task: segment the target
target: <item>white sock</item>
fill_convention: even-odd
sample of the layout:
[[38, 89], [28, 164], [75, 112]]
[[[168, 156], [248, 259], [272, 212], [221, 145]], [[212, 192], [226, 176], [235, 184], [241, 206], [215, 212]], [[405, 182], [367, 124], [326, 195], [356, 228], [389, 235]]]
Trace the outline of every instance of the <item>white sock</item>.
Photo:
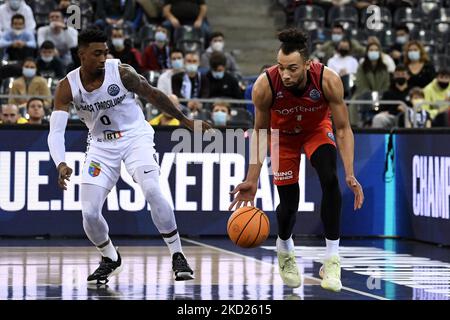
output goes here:
[[325, 258], [327, 259], [331, 257], [332, 256], [339, 256], [339, 239], [335, 240], [330, 240], [326, 239], [326, 247]]
[[163, 238], [169, 249], [171, 255], [172, 255], [177, 252], [182, 252], [181, 242], [180, 239], [178, 231], [176, 234], [168, 238], [164, 237]]
[[97, 248], [100, 252], [103, 257], [105, 257], [109, 258], [113, 261], [117, 261], [118, 259], [118, 255], [116, 249], [112, 243], [112, 242], [109, 238], [108, 243], [108, 244], [103, 247], [102, 248], [98, 247]]
[[294, 243], [292, 237], [286, 240], [282, 240], [282, 239], [278, 237], [276, 241], [276, 245], [277, 249], [278, 252], [289, 253], [295, 250]]

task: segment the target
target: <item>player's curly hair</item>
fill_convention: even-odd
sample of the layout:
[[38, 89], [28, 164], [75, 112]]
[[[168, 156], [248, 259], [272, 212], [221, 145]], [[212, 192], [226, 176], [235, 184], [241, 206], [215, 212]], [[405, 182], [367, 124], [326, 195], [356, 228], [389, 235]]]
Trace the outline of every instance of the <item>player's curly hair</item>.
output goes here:
[[289, 54], [293, 52], [297, 51], [307, 60], [309, 56], [308, 43], [308, 37], [305, 33], [298, 29], [294, 28], [290, 28], [282, 31], [278, 33], [278, 38], [281, 42], [280, 48], [285, 55]]
[[91, 43], [100, 42], [105, 42], [107, 41], [107, 37], [106, 33], [102, 30], [98, 28], [88, 28], [79, 33], [78, 38], [78, 46], [80, 47], [87, 46]]

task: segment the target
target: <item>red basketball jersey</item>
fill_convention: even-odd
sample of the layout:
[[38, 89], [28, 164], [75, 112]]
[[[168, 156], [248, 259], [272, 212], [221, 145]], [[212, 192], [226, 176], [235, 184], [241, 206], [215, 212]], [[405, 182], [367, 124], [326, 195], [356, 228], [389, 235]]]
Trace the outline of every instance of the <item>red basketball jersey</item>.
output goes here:
[[305, 88], [301, 91], [294, 93], [284, 87], [278, 69], [276, 65], [271, 67], [266, 70], [272, 92], [273, 102], [271, 108], [271, 129], [280, 129], [280, 133], [291, 134], [310, 132], [322, 125], [327, 125], [331, 128], [331, 115], [328, 103], [324, 96], [322, 85], [322, 81], [324, 66], [322, 63], [311, 62], [310, 68], [307, 72], [307, 82]]

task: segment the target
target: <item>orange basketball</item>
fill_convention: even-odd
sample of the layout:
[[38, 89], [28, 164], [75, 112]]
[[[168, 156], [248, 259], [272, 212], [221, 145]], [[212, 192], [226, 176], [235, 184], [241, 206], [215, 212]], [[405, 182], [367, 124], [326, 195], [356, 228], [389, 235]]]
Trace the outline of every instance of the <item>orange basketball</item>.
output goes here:
[[249, 206], [237, 208], [229, 218], [227, 225], [227, 232], [232, 242], [237, 245], [243, 248], [252, 248], [261, 245], [268, 237], [270, 230], [270, 224], [267, 215], [261, 210], [257, 208]]

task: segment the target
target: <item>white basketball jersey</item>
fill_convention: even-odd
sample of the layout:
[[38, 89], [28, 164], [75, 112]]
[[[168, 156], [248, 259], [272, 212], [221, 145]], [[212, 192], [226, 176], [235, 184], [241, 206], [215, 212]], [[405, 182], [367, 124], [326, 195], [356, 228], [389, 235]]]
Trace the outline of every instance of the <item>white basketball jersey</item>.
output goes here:
[[81, 82], [80, 75], [80, 67], [72, 71], [67, 75], [71, 89], [74, 104], [78, 115], [81, 121], [85, 123], [94, 142], [104, 142], [121, 138], [127, 136], [134, 136], [146, 134], [154, 135], [154, 130], [146, 120], [141, 109], [134, 100], [134, 93], [127, 90], [124, 86], [121, 80], [118, 67], [120, 63], [120, 59], [107, 59], [105, 63], [105, 72], [103, 84], [99, 88], [89, 92], [86, 91]]

